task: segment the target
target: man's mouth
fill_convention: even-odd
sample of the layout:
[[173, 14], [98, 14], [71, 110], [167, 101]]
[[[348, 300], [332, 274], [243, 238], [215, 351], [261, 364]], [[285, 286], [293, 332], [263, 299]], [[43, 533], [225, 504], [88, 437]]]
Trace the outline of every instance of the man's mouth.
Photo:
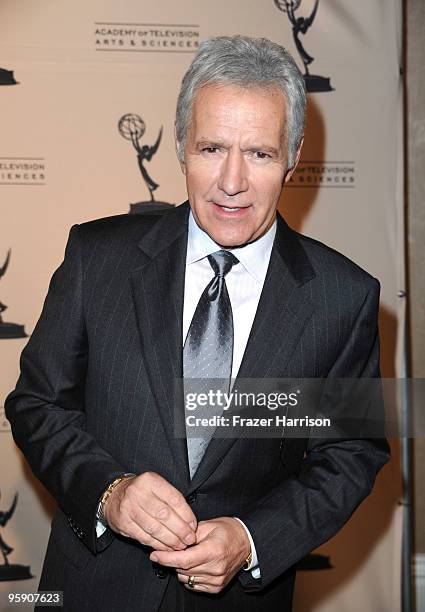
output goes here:
[[233, 214], [237, 214], [237, 213], [242, 211], [242, 213], [249, 207], [247, 206], [228, 206], [214, 202], [213, 201], [214, 206], [218, 208], [222, 212]]
[[227, 212], [235, 212], [240, 210], [242, 208], [238, 207], [230, 207], [222, 206], [223, 210], [225, 210]]

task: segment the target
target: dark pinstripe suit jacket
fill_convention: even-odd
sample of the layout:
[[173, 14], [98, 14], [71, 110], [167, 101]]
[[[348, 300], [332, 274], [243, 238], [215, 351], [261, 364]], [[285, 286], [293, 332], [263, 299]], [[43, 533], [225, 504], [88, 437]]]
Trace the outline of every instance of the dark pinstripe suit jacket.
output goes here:
[[[242, 571], [221, 596], [213, 598], [194, 593], [199, 610], [289, 610], [295, 563], [341, 528], [361, 500], [370, 492], [376, 473], [389, 457], [385, 440], [352, 440], [288, 439], [282, 446], [279, 439], [213, 439], [192, 482], [189, 478], [185, 440], [174, 437], [174, 379], [182, 376], [182, 322], [188, 204], [158, 217], [120, 215], [73, 227], [63, 263], [53, 276], [42, 314], [22, 357], [20, 380], [5, 405], [15, 439], [36, 475], [58, 501], [40, 587], [64, 590], [65, 609], [78, 611], [157, 610], [171, 575], [149, 561], [149, 549], [108, 532], [97, 541], [94, 522], [98, 501], [105, 487], [123, 472], [157, 471], [186, 496], [199, 520], [222, 516], [238, 516], [246, 523], [256, 544], [262, 579], [258, 582]], [[377, 323], [379, 283], [346, 258], [323, 245], [294, 232], [278, 216], [278, 228], [265, 284], [239, 374], [240, 378], [319, 377], [374, 377], [380, 374]]]

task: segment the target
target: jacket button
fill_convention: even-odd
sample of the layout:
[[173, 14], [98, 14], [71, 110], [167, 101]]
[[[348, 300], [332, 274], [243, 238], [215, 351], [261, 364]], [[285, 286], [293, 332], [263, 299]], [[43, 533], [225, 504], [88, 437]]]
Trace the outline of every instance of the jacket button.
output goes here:
[[196, 501], [197, 497], [197, 496], [196, 492], [193, 492], [186, 497], [186, 501], [190, 504], [192, 504]]
[[155, 567], [154, 570], [155, 575], [160, 579], [162, 579], [166, 578], [167, 574], [166, 570], [162, 568], [158, 567]]

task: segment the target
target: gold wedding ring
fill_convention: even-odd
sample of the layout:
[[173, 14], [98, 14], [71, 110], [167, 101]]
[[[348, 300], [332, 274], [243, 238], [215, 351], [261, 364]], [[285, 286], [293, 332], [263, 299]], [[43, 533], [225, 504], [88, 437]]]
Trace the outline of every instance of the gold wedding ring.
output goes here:
[[195, 587], [195, 578], [194, 576], [190, 576], [189, 575], [187, 584], [190, 589], [194, 589]]

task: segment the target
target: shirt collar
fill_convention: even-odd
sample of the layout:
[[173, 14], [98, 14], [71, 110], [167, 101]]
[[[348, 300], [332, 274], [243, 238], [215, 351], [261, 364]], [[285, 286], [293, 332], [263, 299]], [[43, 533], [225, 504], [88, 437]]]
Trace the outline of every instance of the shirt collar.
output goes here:
[[[273, 224], [267, 232], [261, 237], [255, 241], [238, 248], [228, 249], [234, 254], [250, 275], [252, 275], [258, 282], [262, 284], [265, 278], [275, 237], [277, 224], [275, 219]], [[211, 239], [209, 235], [198, 226], [193, 216], [192, 211], [190, 211], [188, 229], [188, 243], [186, 261], [187, 265], [194, 263], [221, 249], [221, 247]]]

